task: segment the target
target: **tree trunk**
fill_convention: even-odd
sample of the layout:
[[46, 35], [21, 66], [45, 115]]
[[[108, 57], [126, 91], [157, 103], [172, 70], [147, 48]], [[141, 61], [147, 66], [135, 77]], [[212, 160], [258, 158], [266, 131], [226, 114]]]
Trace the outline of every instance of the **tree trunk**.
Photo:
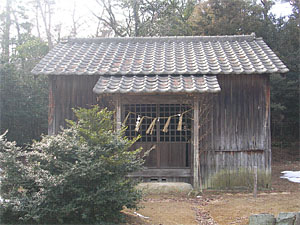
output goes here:
[[138, 37], [139, 35], [140, 20], [139, 17], [139, 2], [135, 0], [133, 3], [134, 4], [133, 7], [134, 18], [135, 26], [135, 36]]
[[[50, 2], [45, 2], [46, 6], [45, 4], [44, 10], [42, 6], [41, 0], [37, 0], [36, 2], [39, 9], [41, 13], [42, 18], [44, 25], [47, 38], [49, 48], [51, 49], [53, 46], [51, 32], [51, 9]], [[47, 19], [47, 12], [48, 14], [48, 22]]]
[[6, 0], [5, 24], [3, 36], [2, 45], [2, 58], [7, 62], [9, 61], [10, 51], [10, 37], [11, 19], [11, 0]]

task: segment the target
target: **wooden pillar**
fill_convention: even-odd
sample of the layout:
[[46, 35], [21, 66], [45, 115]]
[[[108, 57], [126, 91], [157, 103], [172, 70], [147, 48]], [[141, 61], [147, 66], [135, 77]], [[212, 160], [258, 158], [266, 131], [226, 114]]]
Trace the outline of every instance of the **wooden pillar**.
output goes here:
[[271, 146], [271, 116], [270, 107], [270, 76], [266, 76], [265, 94], [266, 104], [265, 108], [266, 106], [265, 112], [266, 110], [265, 119], [265, 131], [266, 139], [267, 139], [265, 143], [266, 143], [267, 150], [265, 151], [268, 153], [265, 153], [267, 161], [266, 160], [267, 166], [266, 164], [267, 171], [271, 173], [271, 161], [272, 157]]
[[199, 172], [199, 168], [200, 164], [199, 159], [199, 100], [196, 96], [194, 99], [193, 108], [193, 132], [193, 175], [193, 185], [194, 189], [200, 189]]
[[55, 104], [55, 80], [53, 76], [49, 76], [48, 78], [49, 86], [48, 99], [49, 97], [48, 108], [48, 135], [54, 135], [56, 132], [55, 113], [56, 109]]
[[115, 99], [115, 103], [116, 117], [116, 128], [117, 130], [121, 129], [121, 100], [120, 95], [116, 95]]

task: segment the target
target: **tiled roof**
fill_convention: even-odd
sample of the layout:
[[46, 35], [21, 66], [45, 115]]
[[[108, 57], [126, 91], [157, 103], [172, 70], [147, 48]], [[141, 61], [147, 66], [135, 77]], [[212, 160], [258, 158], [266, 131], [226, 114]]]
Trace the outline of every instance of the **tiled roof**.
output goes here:
[[288, 69], [261, 38], [257, 38], [253, 35], [239, 35], [237, 36], [177, 37], [150, 37], [128, 38], [108, 38], [86, 39], [71, 39], [65, 42], [61, 42], [46, 55], [35, 67], [32, 72], [36, 74], [71, 75], [151, 75], [163, 74], [170, 75], [175, 74], [179, 75], [190, 74], [250, 74], [273, 73], [286, 73]]
[[196, 92], [200, 93], [207, 92], [217, 92], [221, 90], [217, 80], [216, 76], [194, 75], [149, 75], [139, 76], [133, 75], [135, 76], [100, 76], [98, 81], [93, 90], [96, 94], [109, 93], [154, 93], [175, 92], [173, 93], [182, 92]]

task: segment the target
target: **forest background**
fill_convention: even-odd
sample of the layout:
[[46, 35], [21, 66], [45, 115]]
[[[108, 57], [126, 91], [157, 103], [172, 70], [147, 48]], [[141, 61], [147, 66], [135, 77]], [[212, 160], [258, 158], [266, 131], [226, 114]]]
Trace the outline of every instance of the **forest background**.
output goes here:
[[[300, 33], [300, 0], [194, 0], [89, 0], [94, 2], [88, 8], [87, 15], [83, 16], [79, 13], [82, 9], [80, 5], [75, 5], [76, 1], [64, 1], [69, 3], [69, 23], [66, 27], [66, 18], [56, 11], [59, 5], [60, 0], [6, 0], [0, 2], [0, 132], [3, 133], [8, 130], [7, 138], [23, 146], [31, 143], [33, 139], [39, 139], [41, 133], [47, 134], [48, 94], [48, 76], [35, 76], [30, 72], [36, 63], [54, 46], [62, 39], [70, 37], [95, 37], [158, 36], [226, 35], [255, 33], [257, 37], [261, 37], [284, 62], [290, 70], [286, 75], [271, 75], [271, 124], [273, 145], [288, 145], [293, 142], [299, 142], [299, 99]], [[291, 13], [285, 16], [275, 15], [272, 11], [273, 5], [282, 3], [290, 4]]]

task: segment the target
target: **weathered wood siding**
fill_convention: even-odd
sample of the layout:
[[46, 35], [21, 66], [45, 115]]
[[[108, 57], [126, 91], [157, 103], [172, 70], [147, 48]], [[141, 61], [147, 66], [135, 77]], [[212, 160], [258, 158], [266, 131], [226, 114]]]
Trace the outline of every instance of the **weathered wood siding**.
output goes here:
[[143, 149], [142, 154], [149, 149], [153, 148], [147, 157], [145, 161], [145, 167], [150, 168], [189, 168], [190, 166], [191, 155], [190, 152], [191, 147], [189, 143], [183, 142], [136, 142], [133, 146], [133, 150], [142, 147]]
[[74, 119], [74, 115], [72, 109], [78, 107], [89, 107], [93, 105], [97, 104], [97, 95], [92, 92], [93, 88], [100, 76], [89, 76], [85, 75], [81, 76], [75, 75], [69, 75], [67, 76], [49, 76], [49, 106], [48, 129], [48, 134], [54, 134], [58, 132], [61, 126], [66, 126], [65, 119]]
[[238, 186], [247, 186], [251, 185], [252, 173], [253, 166], [257, 166], [259, 172], [260, 186], [268, 187], [270, 183], [271, 161], [270, 122], [270, 95], [269, 76], [265, 75], [221, 75], [217, 77], [221, 87], [221, 92], [214, 97], [211, 112], [211, 117], [209, 126], [205, 126], [205, 129], [200, 129], [200, 136], [205, 132], [210, 132], [200, 143], [200, 162], [202, 181], [204, 188], [220, 188]]
[[[271, 163], [270, 118], [270, 95], [269, 76], [265, 75], [219, 75], [218, 80], [222, 89], [220, 93], [216, 94], [211, 103], [211, 110], [209, 124], [202, 127], [199, 131], [200, 138], [206, 132], [205, 139], [199, 138], [200, 163], [201, 179], [204, 188], [218, 188], [242, 186], [247, 186], [251, 185], [252, 173], [254, 165], [258, 167], [259, 185], [266, 187], [270, 186]], [[81, 76], [49, 76], [49, 134], [57, 133], [61, 126], [66, 126], [65, 119], [75, 119], [71, 108], [78, 107], [88, 107], [100, 103], [96, 101], [97, 96], [91, 91], [100, 76], [91, 76], [83, 75]], [[193, 100], [192, 96], [184, 94], [178, 95], [165, 95], [155, 94], [150, 96], [144, 95], [121, 95], [121, 104], [134, 103], [176, 104], [177, 103], [192, 104]], [[162, 148], [170, 150], [164, 151], [165, 155], [155, 154], [154, 150], [147, 162], [151, 168], [160, 157], [160, 169], [164, 168], [181, 167], [185, 161], [184, 157], [180, 156], [180, 151], [174, 155], [171, 146]], [[176, 159], [182, 159], [182, 161], [173, 161], [176, 154]], [[188, 159], [192, 159], [190, 152]], [[191, 162], [191, 168], [193, 168], [193, 162]], [[200, 124], [202, 118], [199, 116]], [[165, 166], [163, 162], [168, 162]]]

